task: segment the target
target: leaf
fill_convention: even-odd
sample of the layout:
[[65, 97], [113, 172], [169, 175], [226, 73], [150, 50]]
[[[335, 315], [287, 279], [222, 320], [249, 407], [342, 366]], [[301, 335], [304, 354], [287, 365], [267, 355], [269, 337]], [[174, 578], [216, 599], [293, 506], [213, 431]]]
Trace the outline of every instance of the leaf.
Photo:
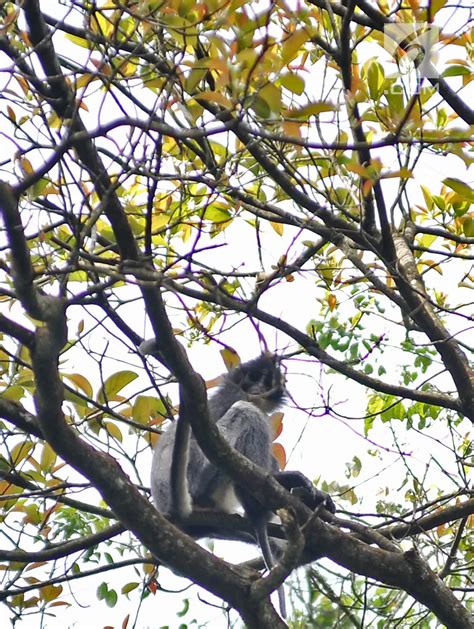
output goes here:
[[303, 78], [299, 75], [294, 73], [288, 73], [282, 75], [279, 79], [279, 83], [285, 88], [295, 94], [300, 95], [304, 92], [305, 86], [305, 82]]
[[178, 612], [175, 614], [179, 617], [183, 617], [188, 613], [189, 609], [189, 599], [184, 599], [183, 602], [183, 609]]
[[[284, 134], [291, 137], [292, 136], [300, 139], [302, 138], [301, 129], [305, 123], [301, 121], [296, 121], [284, 120], [282, 123], [282, 130]], [[295, 150], [300, 150], [300, 147], [295, 146]]]
[[337, 296], [332, 293], [330, 293], [327, 298], [328, 305], [331, 312], [336, 308], [337, 302]]
[[444, 77], [465, 76], [469, 77], [472, 76], [472, 71], [470, 68], [460, 65], [451, 65], [444, 69], [440, 76]]
[[384, 400], [384, 399], [379, 396], [375, 395], [370, 398], [367, 407], [368, 412], [371, 414], [377, 414], [381, 412], [384, 408], [386, 404]]
[[210, 205], [206, 208], [204, 213], [203, 218], [212, 222], [213, 223], [224, 223], [229, 221], [232, 217], [229, 211], [225, 206], [221, 207], [219, 203], [215, 203]]
[[273, 431], [273, 440], [275, 440], [281, 433], [283, 429], [283, 423], [284, 413], [280, 412], [276, 412], [271, 415], [271, 420]]
[[367, 71], [367, 79], [369, 90], [370, 97], [374, 100], [378, 100], [382, 95], [384, 91], [385, 83], [385, 76], [383, 68], [377, 61], [371, 60], [369, 63]]
[[93, 389], [91, 384], [86, 377], [81, 374], [77, 374], [73, 373], [74, 374], [63, 374], [63, 377], [71, 382], [87, 396], [87, 397], [92, 398], [93, 396]]
[[232, 348], [229, 347], [219, 351], [227, 369], [230, 370], [240, 365], [241, 360], [237, 352]]
[[474, 202], [474, 191], [471, 186], [470, 186], [461, 180], [452, 177], [448, 177], [442, 181], [443, 184], [449, 187], [457, 193], [463, 197], [469, 200]]
[[118, 596], [115, 590], [110, 590], [107, 594], [105, 599], [107, 606], [112, 608], [116, 605], [118, 598]]
[[41, 453], [40, 460], [40, 467], [43, 472], [48, 472], [52, 469], [55, 464], [57, 459], [57, 455], [55, 451], [51, 447], [48, 443], [44, 443]]
[[21, 157], [20, 162], [20, 167], [24, 174], [31, 175], [34, 171], [33, 167], [30, 161], [25, 157]]
[[62, 593], [63, 589], [62, 585], [48, 585], [41, 587], [39, 591], [41, 599], [46, 602], [49, 602], [55, 599]]
[[90, 83], [99, 79], [99, 75], [90, 73], [85, 73], [81, 75], [80, 75], [76, 82], [76, 89], [80, 89], [81, 88], [89, 85]]
[[209, 102], [218, 104], [227, 109], [233, 109], [234, 105], [232, 101], [220, 92], [214, 91], [204, 91], [195, 96], [195, 100], [204, 100]]
[[413, 173], [411, 169], [404, 167], [396, 171], [389, 171], [381, 175], [381, 178], [386, 179], [392, 178], [401, 179], [408, 179], [413, 178]]
[[289, 118], [296, 118], [300, 119], [307, 120], [314, 115], [318, 115], [325, 112], [336, 111], [337, 107], [333, 104], [329, 102], [325, 101], [309, 103], [303, 107], [289, 110], [287, 114]]
[[468, 216], [464, 221], [463, 226], [463, 230], [466, 237], [474, 237], [474, 216]]
[[282, 470], [285, 468], [286, 464], [286, 453], [284, 447], [279, 443], [273, 443], [272, 446], [272, 453], [275, 458], [277, 461], [279, 466]]
[[77, 45], [84, 48], [91, 48], [92, 46], [91, 42], [88, 39], [81, 37], [69, 34], [66, 34], [63, 36], [76, 45]]
[[135, 421], [146, 425], [153, 418], [159, 417], [163, 418], [167, 414], [167, 410], [161, 399], [156, 396], [138, 395], [134, 402], [131, 415]]
[[100, 402], [116, 400], [116, 395], [126, 386], [132, 382], [138, 377], [137, 373], [128, 370], [124, 370], [115, 373], [108, 378], [106, 380], [98, 395], [98, 401]]
[[121, 593], [123, 594], [127, 594], [132, 591], [136, 589], [140, 584], [137, 582], [130, 582], [126, 584], [121, 588]]
[[269, 83], [259, 90], [258, 95], [259, 98], [266, 102], [271, 112], [277, 114], [280, 112], [281, 106], [281, 91], [278, 87], [273, 84]]
[[309, 34], [306, 29], [300, 29], [288, 37], [281, 45], [281, 56], [284, 64], [287, 64], [295, 58], [300, 51], [303, 45], [309, 38]]
[[109, 421], [105, 422], [104, 420], [103, 425], [107, 432], [114, 438], [121, 443], [122, 443], [123, 439], [123, 437], [122, 433], [120, 429], [115, 423]]
[[430, 3], [430, 13], [431, 17], [433, 17], [443, 8], [444, 8], [447, 3], [448, 0], [431, 0]]
[[10, 454], [10, 458], [13, 464], [16, 466], [22, 461], [27, 458], [29, 454], [33, 449], [35, 445], [31, 441], [25, 440], [15, 445], [12, 449]]
[[273, 221], [270, 221], [271, 226], [276, 233], [280, 236], [282, 236], [284, 233], [284, 226], [282, 223]]

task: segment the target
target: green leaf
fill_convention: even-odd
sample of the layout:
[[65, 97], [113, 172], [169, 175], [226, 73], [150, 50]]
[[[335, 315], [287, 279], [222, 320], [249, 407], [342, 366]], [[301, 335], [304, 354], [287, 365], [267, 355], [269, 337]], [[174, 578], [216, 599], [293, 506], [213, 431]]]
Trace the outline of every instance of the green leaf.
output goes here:
[[385, 76], [383, 68], [380, 63], [372, 60], [368, 68], [367, 73], [367, 77], [370, 97], [374, 100], [379, 100], [380, 96], [383, 94], [385, 86]]
[[460, 180], [452, 177], [448, 177], [442, 181], [443, 184], [449, 187], [457, 193], [469, 200], [474, 202], [474, 191], [471, 186]]
[[123, 594], [127, 594], [137, 588], [140, 584], [137, 582], [129, 582], [121, 588], [121, 593]]
[[98, 395], [98, 401], [100, 402], [116, 400], [116, 395], [126, 386], [135, 380], [138, 376], [136, 373], [128, 370], [124, 370], [111, 375], [105, 382]]
[[115, 590], [110, 590], [107, 594], [105, 599], [107, 606], [112, 608], [116, 605], [118, 598], [118, 596]]
[[203, 218], [210, 221], [214, 223], [221, 223], [229, 221], [231, 219], [231, 215], [228, 209], [224, 209], [224, 207], [219, 205], [219, 203], [214, 203], [207, 207], [204, 213]]
[[181, 618], [182, 617], [183, 617], [188, 613], [189, 609], [189, 599], [184, 599], [183, 604], [183, 608], [181, 611], [177, 612], [177, 616]]
[[474, 237], [474, 217], [470, 216], [464, 220], [463, 226], [463, 230], [466, 237]]
[[375, 395], [370, 398], [367, 407], [368, 412], [371, 414], [376, 414], [380, 413], [383, 409], [385, 407], [386, 403], [384, 399], [379, 396]]
[[288, 73], [282, 75], [279, 79], [279, 83], [285, 88], [295, 94], [300, 95], [304, 92], [305, 86], [305, 82], [303, 78], [299, 75], [294, 73]]
[[280, 113], [281, 107], [281, 89], [273, 84], [269, 83], [259, 90], [258, 97], [266, 102], [269, 108], [272, 113], [276, 114]]
[[102, 582], [98, 587], [96, 593], [98, 599], [100, 600], [104, 600], [107, 595], [108, 591], [108, 586], [106, 582]]
[[471, 76], [472, 72], [470, 68], [464, 66], [458, 65], [451, 65], [441, 72], [441, 76], [445, 77], [462, 76]]

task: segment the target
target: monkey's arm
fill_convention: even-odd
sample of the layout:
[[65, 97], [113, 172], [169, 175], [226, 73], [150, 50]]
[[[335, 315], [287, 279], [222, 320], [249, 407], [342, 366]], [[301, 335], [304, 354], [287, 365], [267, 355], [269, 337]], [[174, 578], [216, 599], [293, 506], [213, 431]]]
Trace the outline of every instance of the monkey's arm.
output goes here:
[[330, 513], [334, 514], [337, 509], [331, 497], [327, 493], [317, 489], [314, 485], [305, 475], [298, 471], [276, 471], [273, 476], [279, 483], [289, 491], [299, 497], [312, 511], [321, 505], [327, 509]]

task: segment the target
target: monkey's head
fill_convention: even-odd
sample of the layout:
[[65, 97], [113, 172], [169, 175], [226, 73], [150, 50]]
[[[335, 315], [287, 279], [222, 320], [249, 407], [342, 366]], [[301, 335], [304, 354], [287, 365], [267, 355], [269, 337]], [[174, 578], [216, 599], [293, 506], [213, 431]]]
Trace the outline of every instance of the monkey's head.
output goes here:
[[271, 413], [283, 402], [285, 395], [285, 378], [281, 370], [280, 361], [276, 355], [269, 353], [264, 354], [233, 369], [227, 374], [226, 379], [241, 389], [247, 399], [259, 408], [266, 413]]

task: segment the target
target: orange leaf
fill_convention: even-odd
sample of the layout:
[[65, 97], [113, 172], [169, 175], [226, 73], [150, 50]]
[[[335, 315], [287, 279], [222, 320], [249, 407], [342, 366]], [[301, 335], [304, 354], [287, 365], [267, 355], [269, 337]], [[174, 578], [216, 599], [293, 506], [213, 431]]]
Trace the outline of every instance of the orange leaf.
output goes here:
[[281, 433], [283, 428], [283, 421], [284, 413], [280, 412], [276, 412], [271, 415], [271, 419], [273, 431], [273, 440], [277, 438]]
[[286, 465], [286, 453], [283, 447], [280, 443], [274, 443], [272, 447], [272, 451], [273, 455], [277, 461], [280, 468], [280, 469], [284, 469]]

